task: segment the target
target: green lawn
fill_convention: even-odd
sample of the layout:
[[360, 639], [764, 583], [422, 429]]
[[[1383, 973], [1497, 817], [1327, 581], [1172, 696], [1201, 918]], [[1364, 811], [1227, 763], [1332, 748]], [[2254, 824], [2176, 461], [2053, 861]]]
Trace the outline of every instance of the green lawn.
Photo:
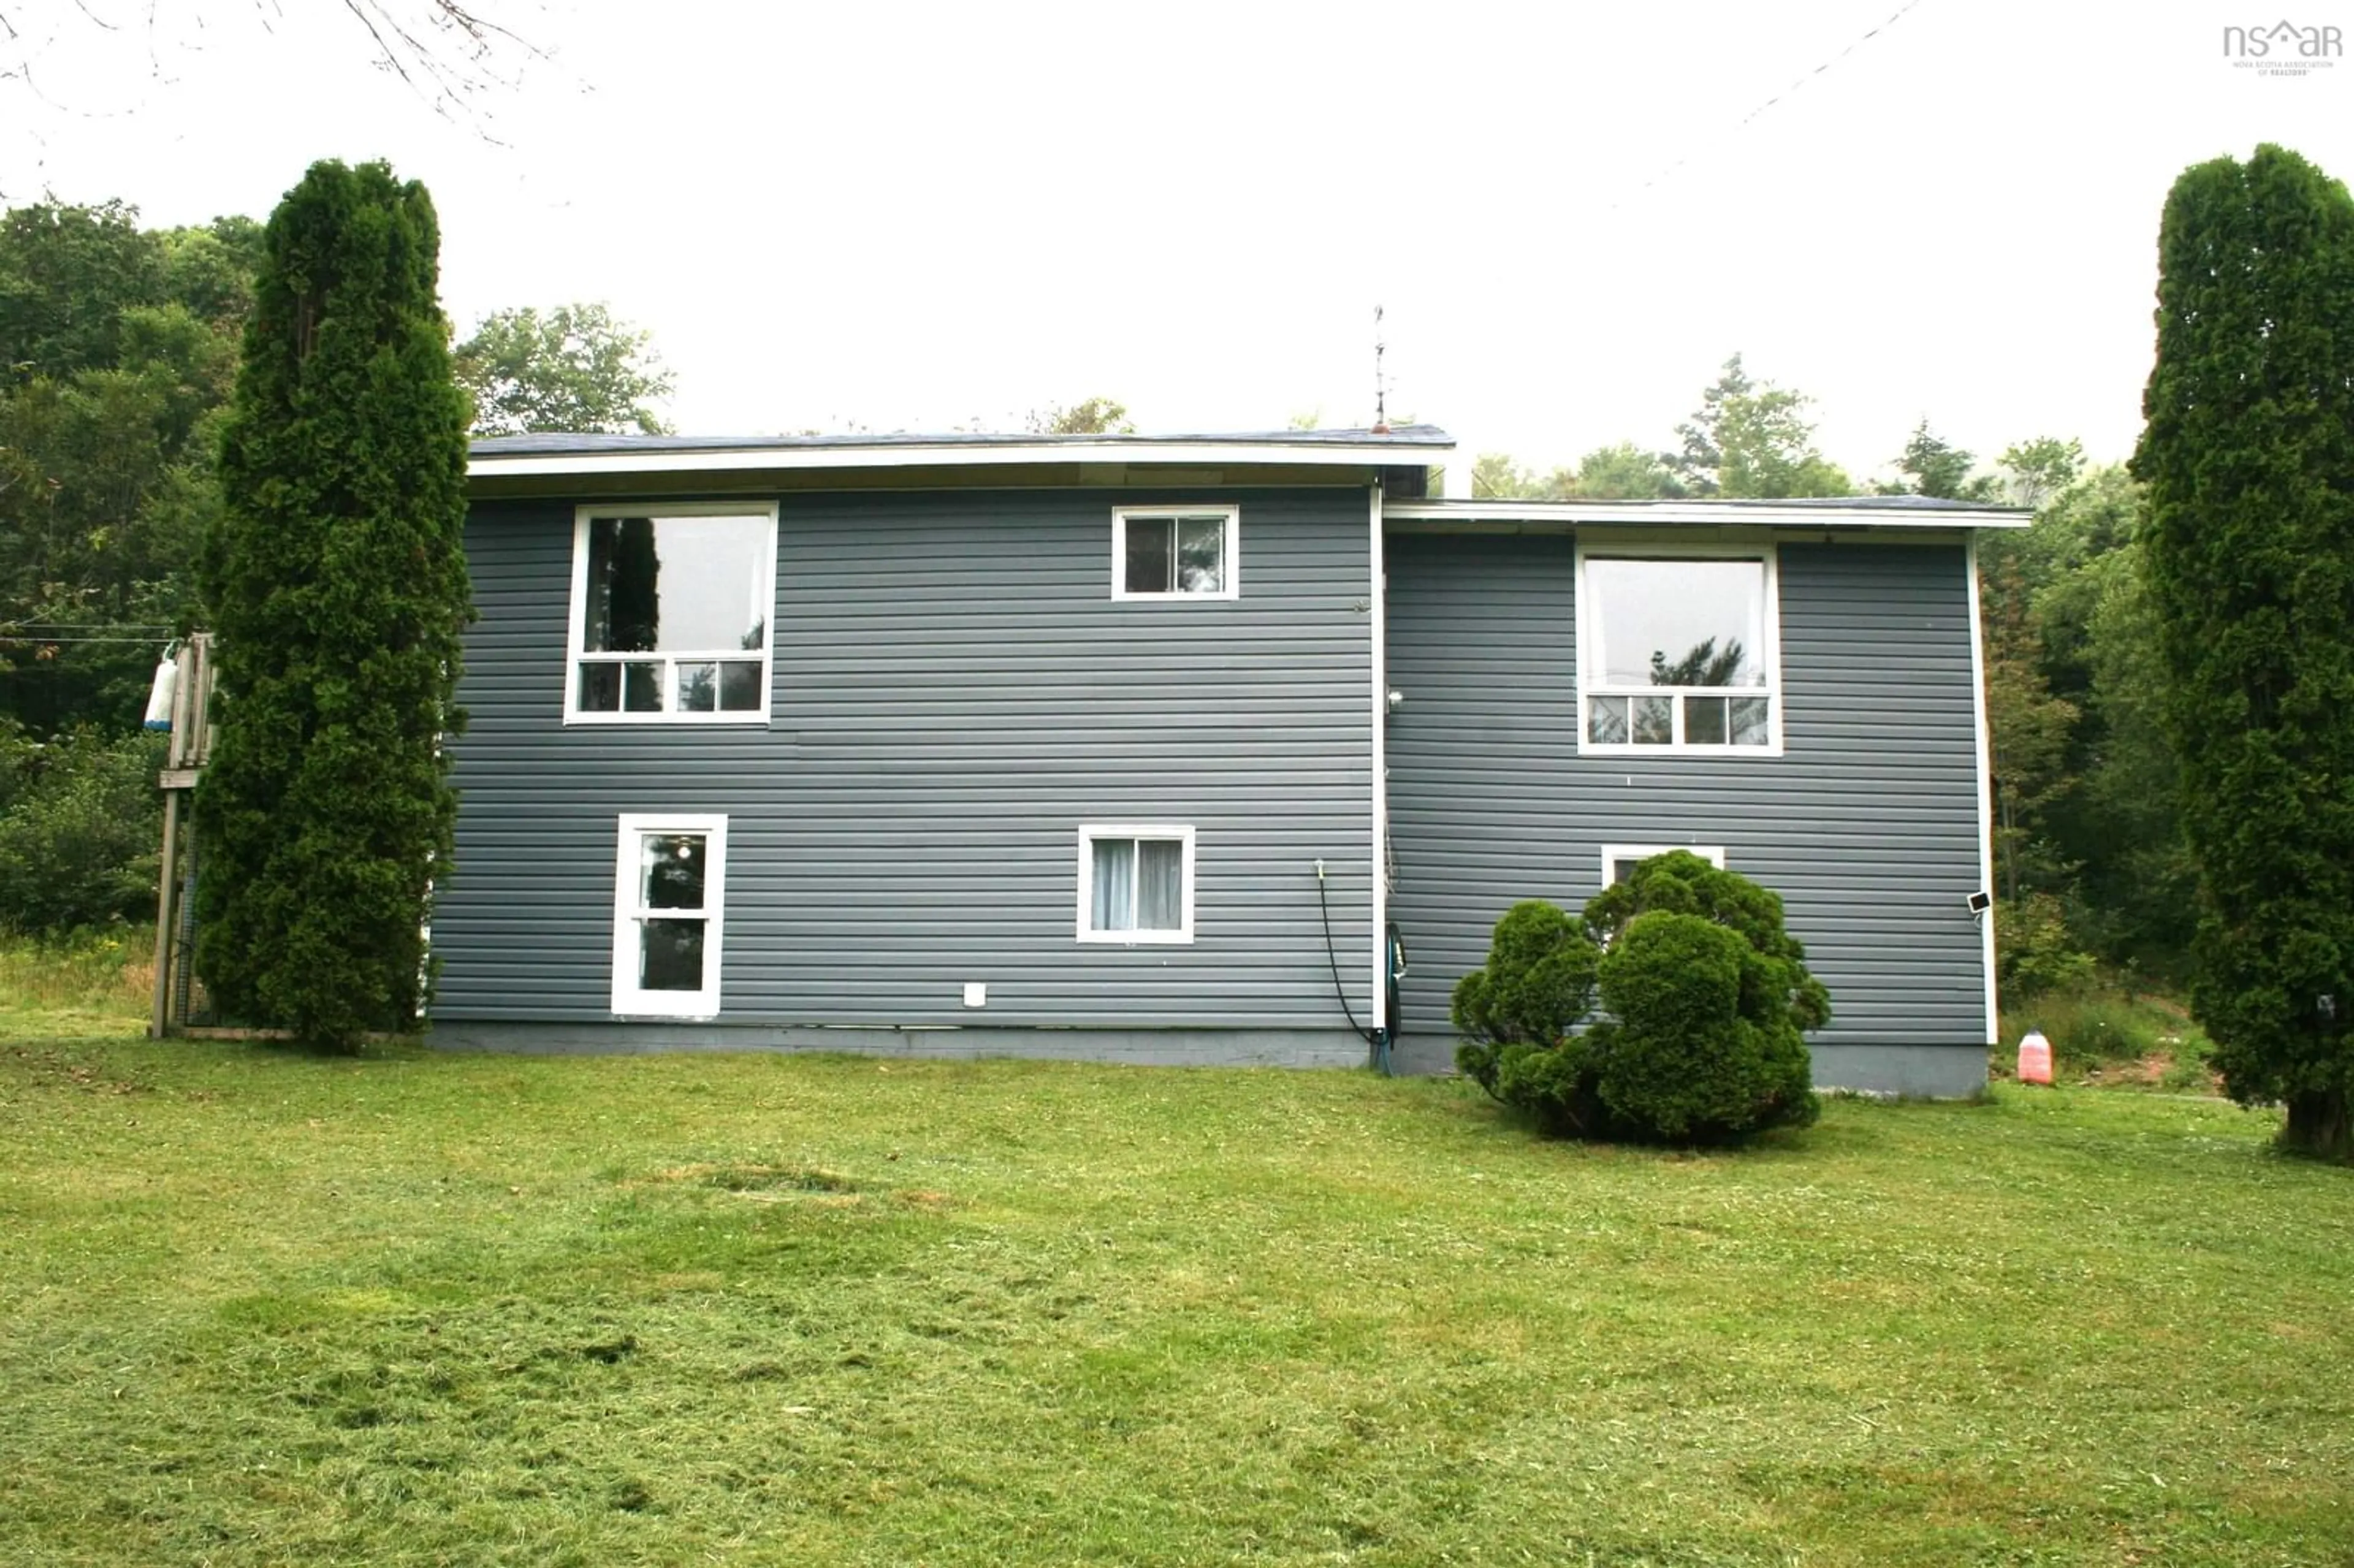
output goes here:
[[314, 1059], [274, 1047], [20, 1033], [0, 1045], [0, 1561], [47, 1563], [2338, 1563], [2354, 1561], [2354, 1174], [2271, 1156], [2272, 1118], [2207, 1099], [2006, 1087], [1987, 1106], [1830, 1105], [1820, 1126], [1744, 1154], [1694, 1157], [1536, 1143], [1463, 1085], [1334, 1073], [1172, 1071], [788, 1057]]

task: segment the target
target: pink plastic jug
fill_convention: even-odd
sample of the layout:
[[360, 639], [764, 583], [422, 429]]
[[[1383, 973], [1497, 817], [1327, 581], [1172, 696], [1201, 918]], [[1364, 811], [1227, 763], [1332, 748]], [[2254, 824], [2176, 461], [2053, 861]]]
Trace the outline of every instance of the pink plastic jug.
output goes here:
[[2017, 1077], [2020, 1083], [2050, 1086], [2052, 1082], [2052, 1054], [2050, 1041], [2039, 1031], [2030, 1031], [2021, 1040], [2018, 1053]]

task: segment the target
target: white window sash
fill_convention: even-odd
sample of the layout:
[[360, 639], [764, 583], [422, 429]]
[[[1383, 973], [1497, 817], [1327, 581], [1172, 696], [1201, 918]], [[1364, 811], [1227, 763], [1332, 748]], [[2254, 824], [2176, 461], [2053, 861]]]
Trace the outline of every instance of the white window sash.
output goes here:
[[[725, 920], [727, 816], [704, 813], [623, 813], [619, 817], [610, 1006], [619, 1015], [701, 1019], [716, 1018], [720, 1011]], [[705, 841], [704, 904], [696, 910], [658, 909], [645, 904], [641, 885], [643, 841], [651, 835], [695, 835]], [[703, 988], [695, 991], [648, 991], [641, 985], [643, 924], [650, 919], [701, 920], [705, 925]]]
[[[1751, 758], [1778, 758], [1784, 754], [1784, 703], [1780, 665], [1778, 551], [1774, 544], [1721, 546], [1653, 545], [1586, 547], [1582, 542], [1576, 549], [1575, 582], [1578, 654], [1577, 746], [1580, 754], [1635, 758], [1698, 757]], [[1763, 565], [1761, 599], [1749, 621], [1765, 684], [1716, 687], [1628, 685], [1604, 682], [1599, 673], [1607, 668], [1600, 601], [1588, 562], [1613, 559], [1663, 561], [1747, 560]], [[1766, 701], [1767, 734], [1765, 744], [1693, 743], [1685, 740], [1685, 698], [1698, 696]], [[1668, 697], [1672, 737], [1668, 743], [1602, 742], [1592, 740], [1592, 705], [1596, 698], [1628, 699], [1630, 736], [1633, 700], [1641, 697]]]
[[[770, 721], [777, 630], [775, 612], [779, 508], [776, 503], [712, 502], [641, 505], [625, 503], [587, 504], [576, 509], [563, 716], [565, 725], [766, 725]], [[677, 705], [678, 665], [683, 662], [752, 662], [756, 655], [741, 648], [696, 652], [627, 652], [587, 650], [588, 534], [594, 519], [620, 517], [665, 518], [693, 516], [766, 517], [768, 521], [761, 567], [748, 588], [748, 609], [761, 609], [764, 636], [758, 654], [759, 703], [754, 709], [682, 712]], [[579, 704], [583, 666], [597, 663], [660, 663], [663, 706], [660, 711], [583, 709]]]
[[[1196, 832], [1191, 825], [1159, 823], [1133, 824], [1082, 824], [1077, 834], [1076, 936], [1080, 942], [1129, 945], [1190, 945], [1194, 939], [1196, 867]], [[1148, 858], [1140, 846], [1153, 843], [1173, 843], [1179, 846], [1177, 871], [1178, 925], [1172, 928], [1141, 929], [1136, 927]], [[1134, 845], [1119, 874], [1125, 885], [1116, 889], [1098, 887], [1096, 868], [1097, 844], [1123, 841]], [[1107, 928], [1097, 924], [1098, 902], [1112, 918], [1126, 918], [1127, 927]]]
[[[1582, 694], [1582, 699], [1617, 699], [1630, 702], [1644, 698], [1668, 698], [1672, 738], [1668, 742], [1589, 743], [1586, 750], [1646, 755], [1675, 750], [1687, 753], [1762, 756], [1779, 752], [1778, 694], [1769, 687], [1624, 686], [1602, 685]], [[1767, 708], [1767, 740], [1763, 743], [1686, 743], [1686, 697], [1765, 702]], [[1588, 708], [1588, 701], [1581, 700], [1582, 714]]]
[[[1111, 599], [1120, 601], [1217, 601], [1239, 599], [1239, 506], [1230, 504], [1115, 507], [1111, 535]], [[1215, 592], [1188, 592], [1175, 588], [1179, 528], [1172, 526], [1172, 589], [1165, 591], [1131, 592], [1127, 587], [1127, 532], [1130, 519], [1173, 521], [1219, 519], [1224, 523], [1221, 586]]]

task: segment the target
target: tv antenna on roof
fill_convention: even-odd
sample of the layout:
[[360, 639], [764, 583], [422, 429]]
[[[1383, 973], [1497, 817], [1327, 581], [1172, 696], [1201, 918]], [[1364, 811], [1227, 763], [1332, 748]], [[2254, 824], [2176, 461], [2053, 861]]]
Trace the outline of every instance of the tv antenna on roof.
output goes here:
[[1383, 367], [1385, 345], [1382, 338], [1382, 324], [1384, 313], [1384, 307], [1378, 303], [1373, 307], [1376, 408], [1373, 431], [1376, 434], [1390, 434], [1385, 408], [1385, 383]]

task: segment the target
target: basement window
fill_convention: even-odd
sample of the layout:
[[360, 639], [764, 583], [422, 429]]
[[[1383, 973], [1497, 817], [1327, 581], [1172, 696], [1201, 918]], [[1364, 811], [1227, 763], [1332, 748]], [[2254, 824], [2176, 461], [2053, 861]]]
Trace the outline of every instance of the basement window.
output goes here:
[[619, 821], [611, 1006], [619, 1014], [706, 1019], [719, 1012], [727, 819], [722, 814], [623, 814]]
[[1580, 551], [1577, 610], [1581, 752], [1622, 755], [1675, 752], [1735, 756], [1777, 756], [1781, 748], [1777, 593], [1774, 551], [1768, 546], [1747, 551], [1628, 554]]
[[1081, 826], [1078, 835], [1076, 937], [1083, 942], [1188, 944], [1193, 940], [1194, 829], [1185, 824], [1098, 824]]
[[1665, 844], [1639, 844], [1636, 845], [1604, 845], [1601, 852], [1601, 879], [1603, 886], [1607, 887], [1626, 881], [1636, 866], [1648, 858], [1681, 850], [1697, 856], [1721, 870], [1725, 866], [1725, 852], [1721, 846], [1708, 846]]
[[583, 507], [577, 514], [566, 719], [567, 723], [762, 723], [769, 718], [776, 508], [722, 503], [657, 508]]
[[1238, 508], [1232, 506], [1118, 508], [1113, 513], [1112, 552], [1113, 599], [1232, 599], [1238, 597]]

